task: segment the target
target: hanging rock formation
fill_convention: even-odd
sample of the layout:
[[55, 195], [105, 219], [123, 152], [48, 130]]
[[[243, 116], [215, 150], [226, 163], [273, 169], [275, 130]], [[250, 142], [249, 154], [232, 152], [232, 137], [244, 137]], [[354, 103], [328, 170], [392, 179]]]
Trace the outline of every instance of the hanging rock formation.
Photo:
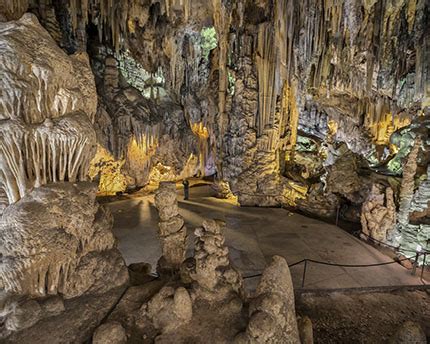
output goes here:
[[95, 116], [97, 99], [94, 81], [86, 54], [77, 54], [69, 57], [59, 48], [50, 36], [40, 25], [34, 15], [25, 14], [20, 20], [0, 23], [0, 72], [2, 76], [0, 83], [3, 92], [0, 101], [0, 130], [2, 134], [0, 140], [0, 186], [7, 195], [9, 204], [17, 201], [33, 188], [50, 182], [65, 181], [85, 181], [89, 163], [95, 151], [95, 136], [91, 122]]

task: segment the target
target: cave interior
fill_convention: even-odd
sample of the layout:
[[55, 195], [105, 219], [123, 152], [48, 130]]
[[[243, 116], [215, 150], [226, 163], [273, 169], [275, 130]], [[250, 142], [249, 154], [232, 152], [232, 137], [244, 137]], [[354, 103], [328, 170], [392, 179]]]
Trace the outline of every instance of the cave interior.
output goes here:
[[0, 343], [239, 343], [426, 343], [430, 338], [430, 49], [430, 0], [0, 0]]

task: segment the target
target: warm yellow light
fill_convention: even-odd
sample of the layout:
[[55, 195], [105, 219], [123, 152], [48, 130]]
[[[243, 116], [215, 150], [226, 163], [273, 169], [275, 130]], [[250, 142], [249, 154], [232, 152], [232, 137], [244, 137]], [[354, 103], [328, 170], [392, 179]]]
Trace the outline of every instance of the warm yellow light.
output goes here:
[[406, 126], [410, 125], [411, 121], [410, 118], [398, 115], [394, 116], [390, 113], [386, 113], [379, 118], [378, 121], [368, 124], [368, 127], [375, 143], [379, 145], [389, 145], [390, 136], [397, 130]]
[[99, 185], [99, 195], [113, 195], [119, 192], [125, 191], [127, 187], [127, 177], [123, 174], [121, 170], [126, 160], [115, 160], [111, 154], [106, 149], [99, 145], [98, 145], [96, 154], [90, 164], [89, 175], [93, 181], [98, 181]]
[[291, 206], [295, 206], [298, 199], [305, 199], [308, 191], [308, 186], [294, 182], [295, 181], [288, 180], [288, 187], [284, 189], [283, 196], [287, 203]]
[[200, 138], [203, 139], [207, 139], [209, 138], [209, 134], [208, 129], [204, 126], [202, 122], [197, 122], [199, 123], [193, 123], [191, 126], [191, 128], [194, 134]]

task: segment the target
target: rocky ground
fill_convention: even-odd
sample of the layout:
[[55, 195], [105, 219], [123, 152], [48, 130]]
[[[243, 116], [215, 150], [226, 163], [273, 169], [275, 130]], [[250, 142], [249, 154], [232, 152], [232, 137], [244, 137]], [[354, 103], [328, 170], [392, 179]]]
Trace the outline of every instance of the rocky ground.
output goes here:
[[402, 290], [386, 291], [380, 290], [364, 291], [305, 293], [296, 296], [296, 307], [299, 314], [308, 316], [312, 320], [315, 343], [389, 343], [392, 336], [404, 322], [410, 320], [420, 324], [424, 330], [429, 342], [430, 336], [430, 289], [425, 290]]

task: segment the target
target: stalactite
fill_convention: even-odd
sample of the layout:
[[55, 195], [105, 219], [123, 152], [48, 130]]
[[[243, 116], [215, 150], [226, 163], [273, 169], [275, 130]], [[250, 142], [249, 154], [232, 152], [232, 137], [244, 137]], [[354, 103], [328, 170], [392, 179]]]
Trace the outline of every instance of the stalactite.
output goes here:
[[223, 138], [226, 130], [225, 126], [226, 96], [228, 81], [227, 63], [229, 43], [229, 31], [231, 20], [231, 9], [228, 3], [224, 0], [212, 0], [213, 9], [214, 9], [213, 15], [214, 23], [218, 38], [219, 55], [218, 68], [219, 72], [218, 87], [218, 118], [219, 136], [220, 138], [219, 143], [220, 147], [218, 159], [222, 160], [223, 144]]
[[81, 113], [63, 117], [53, 123], [49, 120], [38, 126], [31, 126], [16, 122], [6, 121], [0, 127], [2, 138], [0, 142], [0, 165], [3, 171], [0, 175], [0, 184], [4, 185], [10, 203], [14, 203], [24, 196], [33, 187], [38, 187], [49, 182], [67, 181], [72, 182], [86, 180], [86, 174], [91, 160], [95, 152], [95, 135], [91, 128], [91, 124], [86, 116]]

